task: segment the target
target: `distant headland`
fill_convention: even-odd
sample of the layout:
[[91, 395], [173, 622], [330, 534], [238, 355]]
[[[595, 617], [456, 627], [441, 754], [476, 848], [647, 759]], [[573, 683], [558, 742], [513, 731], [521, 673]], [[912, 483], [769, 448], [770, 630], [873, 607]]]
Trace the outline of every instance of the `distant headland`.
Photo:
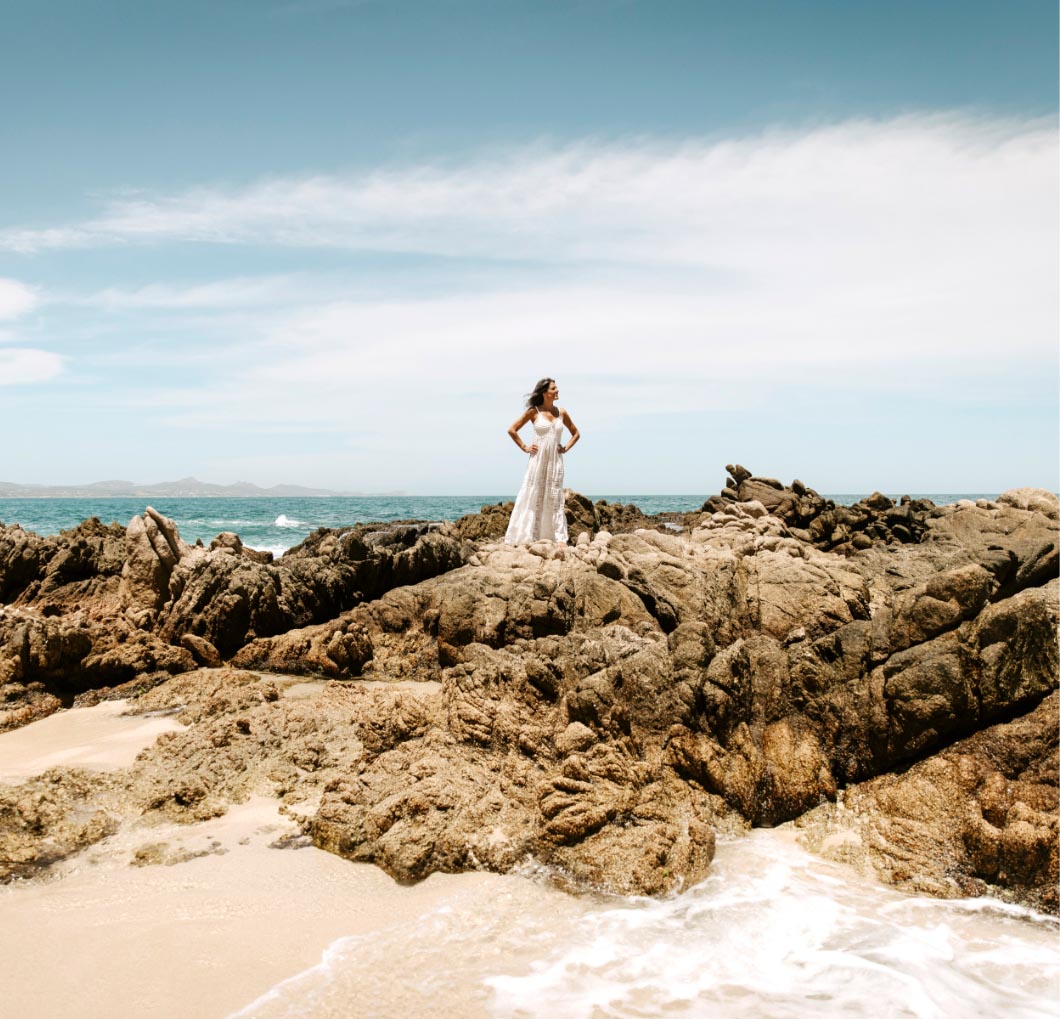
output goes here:
[[363, 497], [368, 495], [391, 496], [408, 494], [403, 492], [387, 492], [377, 493], [347, 492], [282, 484], [266, 488], [247, 482], [240, 481], [230, 485], [221, 485], [200, 481], [192, 476], [177, 480], [150, 484], [139, 484], [123, 480], [109, 480], [80, 485], [25, 485], [0, 481], [0, 498], [120, 498], [124, 497], [181, 498], [242, 497], [246, 498], [327, 497]]

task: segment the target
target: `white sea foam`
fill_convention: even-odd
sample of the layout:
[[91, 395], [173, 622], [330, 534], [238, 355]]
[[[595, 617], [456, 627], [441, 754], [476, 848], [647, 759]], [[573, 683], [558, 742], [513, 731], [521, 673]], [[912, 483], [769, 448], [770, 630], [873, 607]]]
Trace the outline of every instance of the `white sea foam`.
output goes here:
[[629, 1019], [652, 1016], [777, 1018], [906, 1016], [921, 1019], [1026, 1019], [1059, 1016], [1060, 956], [1054, 919], [986, 899], [954, 902], [907, 897], [804, 854], [779, 832], [756, 832], [747, 838], [720, 846], [712, 877], [683, 895], [668, 900], [571, 898], [531, 881], [508, 878], [486, 889], [476, 886], [415, 923], [403, 922], [369, 936], [343, 939], [332, 944], [321, 965], [277, 987], [238, 1014], [242, 1019], [297, 1016], [315, 1019], [453, 1016], [516, 1019]]
[[312, 1015], [313, 998], [326, 994], [332, 978], [335, 965], [350, 945], [362, 939], [355, 937], [345, 937], [336, 940], [324, 950], [321, 960], [318, 964], [281, 982], [237, 1012], [230, 1014], [226, 1019], [254, 1019], [259, 1016], [292, 1017]]
[[305, 529], [311, 526], [306, 523], [295, 519], [289, 518], [284, 514], [281, 513], [273, 522], [273, 526], [282, 528]]
[[256, 551], [271, 552], [274, 558], [279, 558], [287, 551], [294, 546], [290, 544], [266, 544], [256, 543], [253, 547]]

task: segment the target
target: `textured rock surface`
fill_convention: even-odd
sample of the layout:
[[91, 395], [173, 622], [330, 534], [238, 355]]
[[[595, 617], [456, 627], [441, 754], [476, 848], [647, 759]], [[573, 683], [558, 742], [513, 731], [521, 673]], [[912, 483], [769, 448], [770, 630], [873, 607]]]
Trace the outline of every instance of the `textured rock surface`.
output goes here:
[[[140, 676], [180, 673], [200, 665], [217, 666], [249, 642], [335, 617], [355, 604], [462, 564], [466, 546], [456, 533], [423, 523], [363, 525], [342, 531], [319, 531], [274, 563], [271, 555], [245, 548], [235, 534], [221, 534], [208, 549], [183, 543], [173, 522], [149, 507], [125, 529], [91, 520], [54, 538], [42, 538], [16, 527], [0, 528], [0, 730], [30, 722], [89, 690], [122, 684]], [[355, 676], [359, 653], [350, 637], [330, 650], [340, 665], [323, 653], [311, 671]]]
[[[57, 771], [0, 798], [6, 874], [21, 873], [103, 835], [127, 816], [202, 818], [255, 791], [283, 797], [318, 845], [413, 882], [436, 870], [509, 869], [537, 860], [570, 884], [654, 895], [702, 879], [713, 855], [714, 834], [804, 818], [806, 838], [825, 854], [855, 857], [892, 883], [940, 894], [994, 892], [1055, 910], [1056, 847], [1057, 519], [1044, 493], [939, 507], [873, 496], [844, 514], [798, 481], [788, 487], [732, 464], [727, 490], [702, 511], [664, 520], [570, 495], [573, 545], [503, 546], [506, 507], [493, 507], [449, 526], [409, 523], [319, 532], [274, 563], [222, 535], [209, 549], [185, 545], [167, 520], [150, 513], [127, 532], [90, 525], [48, 541], [9, 528], [0, 533], [0, 589], [9, 593], [0, 621], [0, 660], [11, 725], [85, 688], [122, 683], [142, 710], [176, 709], [189, 728], [162, 738], [135, 765], [91, 790], [77, 773]], [[285, 681], [248, 670], [342, 680], [314, 686], [315, 698], [286, 696]]]
[[946, 896], [983, 894], [992, 888], [997, 893], [1054, 913], [1058, 907], [1060, 829], [1056, 780], [1058, 769], [1057, 737], [1060, 720], [1055, 692], [1030, 713], [963, 739], [900, 774], [879, 777], [847, 790], [838, 802], [813, 810], [797, 821], [803, 844], [827, 857], [855, 865], [909, 892]]

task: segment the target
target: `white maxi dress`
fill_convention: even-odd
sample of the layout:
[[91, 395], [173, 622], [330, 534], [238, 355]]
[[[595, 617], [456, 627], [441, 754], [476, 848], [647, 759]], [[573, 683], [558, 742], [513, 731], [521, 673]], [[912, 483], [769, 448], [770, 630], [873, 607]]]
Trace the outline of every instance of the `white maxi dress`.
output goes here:
[[513, 510], [504, 540], [506, 544], [528, 544], [540, 540], [568, 542], [568, 531], [565, 513], [563, 455], [559, 452], [560, 438], [564, 426], [561, 416], [550, 422], [544, 414], [538, 413], [532, 421], [538, 452], [530, 457], [526, 472]]

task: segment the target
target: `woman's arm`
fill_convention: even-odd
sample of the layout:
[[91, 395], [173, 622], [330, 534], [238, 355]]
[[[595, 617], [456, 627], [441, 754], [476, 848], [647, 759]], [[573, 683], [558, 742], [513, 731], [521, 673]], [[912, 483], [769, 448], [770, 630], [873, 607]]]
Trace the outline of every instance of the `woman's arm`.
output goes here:
[[566, 444], [560, 447], [560, 453], [567, 453], [578, 441], [580, 437], [580, 433], [570, 417], [567, 411], [563, 409], [562, 416], [563, 423], [571, 433], [571, 438]]
[[520, 448], [524, 452], [534, 455], [538, 452], [538, 446], [534, 444], [530, 446], [526, 446], [522, 441], [518, 434], [519, 430], [529, 421], [534, 417], [534, 408], [528, 408], [513, 424], [508, 430], [508, 434], [512, 439]]

